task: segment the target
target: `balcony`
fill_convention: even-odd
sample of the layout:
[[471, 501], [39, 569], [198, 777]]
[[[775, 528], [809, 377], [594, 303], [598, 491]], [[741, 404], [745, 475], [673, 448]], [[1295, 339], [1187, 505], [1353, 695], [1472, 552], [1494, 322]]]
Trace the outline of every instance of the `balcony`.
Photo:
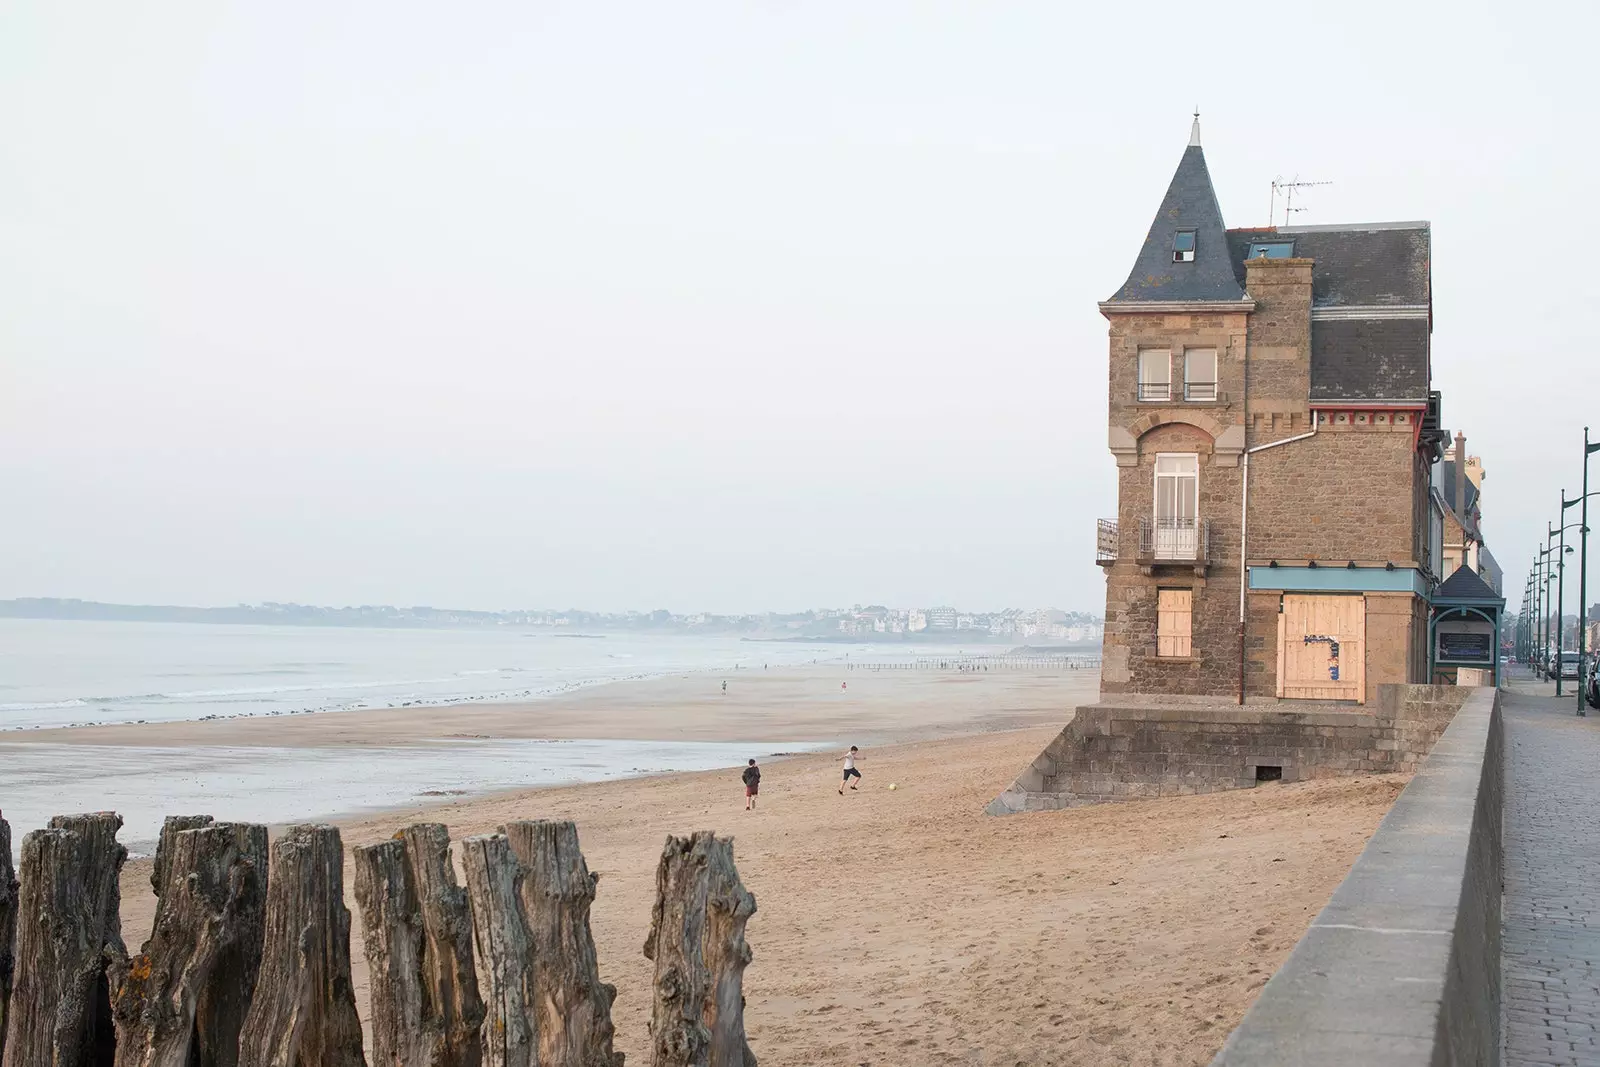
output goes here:
[[1157, 566], [1192, 566], [1197, 576], [1205, 577], [1211, 562], [1211, 521], [1207, 519], [1142, 517], [1140, 521], [1138, 549], [1136, 561], [1145, 574], [1150, 575]]
[[1096, 564], [1107, 568], [1116, 562], [1118, 554], [1118, 539], [1119, 529], [1118, 522], [1114, 520], [1100, 519], [1097, 523]]

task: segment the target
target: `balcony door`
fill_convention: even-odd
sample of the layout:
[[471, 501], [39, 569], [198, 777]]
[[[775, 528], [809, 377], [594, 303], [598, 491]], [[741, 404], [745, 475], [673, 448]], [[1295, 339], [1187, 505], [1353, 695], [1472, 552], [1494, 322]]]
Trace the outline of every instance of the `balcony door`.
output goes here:
[[1154, 504], [1155, 554], [1157, 559], [1176, 560], [1194, 560], [1197, 556], [1198, 455], [1194, 454], [1173, 454], [1164, 453], [1156, 455]]

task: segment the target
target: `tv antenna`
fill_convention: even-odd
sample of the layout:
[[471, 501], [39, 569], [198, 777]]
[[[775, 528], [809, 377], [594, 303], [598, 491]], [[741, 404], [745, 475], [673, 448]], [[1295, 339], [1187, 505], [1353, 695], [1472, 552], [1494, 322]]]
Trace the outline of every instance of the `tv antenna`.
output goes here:
[[1301, 180], [1298, 175], [1291, 179], [1286, 180], [1281, 175], [1274, 178], [1271, 184], [1271, 199], [1269, 209], [1269, 227], [1275, 225], [1276, 203], [1281, 193], [1285, 201], [1284, 226], [1289, 225], [1292, 213], [1310, 210], [1304, 207], [1297, 208], [1293, 206], [1295, 190], [1334, 184], [1330, 181], [1313, 181]]

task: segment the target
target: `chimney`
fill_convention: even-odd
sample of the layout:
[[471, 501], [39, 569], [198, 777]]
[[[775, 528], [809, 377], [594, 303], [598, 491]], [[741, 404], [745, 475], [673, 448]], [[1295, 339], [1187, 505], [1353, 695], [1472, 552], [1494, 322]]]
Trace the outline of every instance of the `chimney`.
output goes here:
[[1466, 524], [1465, 506], [1466, 492], [1466, 454], [1464, 433], [1458, 432], [1455, 438], [1455, 446], [1454, 473], [1455, 477], [1454, 494], [1454, 512], [1465, 530]]

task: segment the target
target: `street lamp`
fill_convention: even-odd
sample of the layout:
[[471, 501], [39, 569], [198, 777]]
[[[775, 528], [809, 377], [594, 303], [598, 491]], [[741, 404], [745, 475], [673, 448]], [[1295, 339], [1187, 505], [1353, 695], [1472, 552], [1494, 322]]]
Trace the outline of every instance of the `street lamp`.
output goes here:
[[[1555, 625], [1556, 633], [1556, 655], [1555, 659], [1556, 689], [1556, 696], [1560, 697], [1562, 693], [1563, 670], [1561, 662], [1564, 637], [1564, 555], [1575, 551], [1565, 545], [1565, 531], [1576, 528], [1579, 524], [1573, 523], [1561, 526], [1556, 532], [1560, 541], [1556, 564], [1557, 586], [1556, 617]], [[1561, 491], [1562, 509], [1558, 514], [1564, 515], [1565, 509], [1570, 505]]]
[[1587, 519], [1587, 500], [1591, 494], [1588, 487], [1588, 457], [1600, 449], [1600, 443], [1590, 444], [1587, 425], [1584, 429], [1583, 480], [1580, 499], [1583, 503], [1580, 515], [1580, 559], [1578, 637], [1579, 673], [1577, 715], [1585, 716], [1585, 691], [1583, 673], [1588, 608], [1586, 591], [1587, 535], [1589, 531]]
[[1549, 638], [1548, 629], [1548, 598], [1550, 578], [1549, 556], [1554, 552], [1548, 544], [1536, 552], [1535, 608], [1537, 612], [1534, 635], [1536, 644], [1535, 655], [1535, 675], [1547, 679]]

